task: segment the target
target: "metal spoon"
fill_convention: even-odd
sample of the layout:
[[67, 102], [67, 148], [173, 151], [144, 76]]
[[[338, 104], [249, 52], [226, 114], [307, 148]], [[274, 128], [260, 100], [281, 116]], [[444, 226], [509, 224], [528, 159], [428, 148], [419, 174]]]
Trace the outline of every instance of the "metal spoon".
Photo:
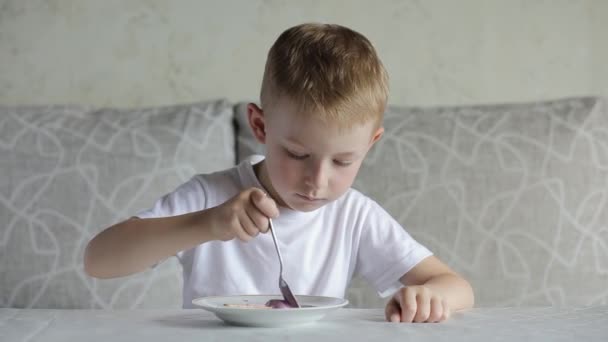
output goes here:
[[279, 287], [282, 294], [286, 302], [292, 307], [296, 308], [300, 308], [300, 306], [292, 292], [283, 277], [283, 265], [282, 258], [278, 244], [278, 242], [274, 231], [274, 227], [271, 219], [269, 219], [269, 229], [271, 233], [274, 244], [278, 257], [280, 266], [279, 283]]

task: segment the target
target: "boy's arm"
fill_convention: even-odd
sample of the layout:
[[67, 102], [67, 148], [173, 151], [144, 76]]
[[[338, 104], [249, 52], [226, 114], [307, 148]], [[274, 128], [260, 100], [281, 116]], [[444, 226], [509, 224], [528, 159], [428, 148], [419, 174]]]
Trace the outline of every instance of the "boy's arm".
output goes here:
[[400, 282], [405, 285], [387, 304], [386, 311], [387, 320], [391, 321], [414, 322], [434, 322], [446, 319], [452, 311], [470, 308], [474, 305], [474, 295], [471, 285], [463, 278], [434, 256], [428, 256], [400, 278]]
[[93, 238], [86, 247], [84, 258], [84, 267], [87, 274], [99, 278], [110, 278], [124, 276], [139, 272], [156, 263], [180, 251], [214, 239], [211, 229], [203, 229], [210, 225], [211, 215], [209, 210], [170, 217], [142, 219], [132, 218], [114, 225], [106, 229]]
[[422, 285], [443, 296], [446, 300], [448, 305], [453, 311], [463, 309], [471, 308], [474, 303], [474, 296], [472, 288], [468, 281], [467, 281], [434, 256], [429, 256], [420, 262], [408, 272], [400, 278], [400, 282], [406, 286], [417, 285]]
[[112, 226], [101, 232], [89, 242], [84, 254], [84, 267], [87, 274], [100, 278], [110, 278], [124, 276], [139, 272], [164, 259], [180, 251], [189, 249], [212, 240], [228, 241], [237, 238], [242, 241], [248, 241], [261, 232], [265, 233], [268, 228], [268, 218], [278, 216], [278, 209], [275, 202], [260, 189], [251, 188], [241, 192], [228, 201], [216, 207], [177, 216], [144, 219], [132, 218]]

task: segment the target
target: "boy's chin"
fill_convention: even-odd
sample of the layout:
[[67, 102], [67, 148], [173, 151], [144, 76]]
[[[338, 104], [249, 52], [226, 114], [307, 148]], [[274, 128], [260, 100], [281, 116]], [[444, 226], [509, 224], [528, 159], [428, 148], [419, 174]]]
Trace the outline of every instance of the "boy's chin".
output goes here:
[[328, 203], [329, 202], [325, 200], [314, 203], [307, 203], [304, 201], [299, 201], [297, 200], [290, 203], [286, 203], [289, 208], [296, 211], [303, 212], [311, 212], [316, 210], [320, 208]]
[[314, 207], [307, 206], [307, 207], [300, 206], [296, 207], [289, 207], [293, 210], [300, 212], [311, 212], [316, 210], [323, 206], [322, 205], [318, 205]]

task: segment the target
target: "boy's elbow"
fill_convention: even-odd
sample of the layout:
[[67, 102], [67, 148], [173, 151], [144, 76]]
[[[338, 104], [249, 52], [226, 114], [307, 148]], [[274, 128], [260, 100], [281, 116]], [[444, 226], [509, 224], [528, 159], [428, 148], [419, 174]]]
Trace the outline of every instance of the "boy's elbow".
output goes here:
[[475, 303], [475, 297], [474, 290], [470, 282], [464, 279], [463, 280], [464, 282], [468, 288], [469, 296], [467, 297], [469, 297], [466, 304], [465, 303], [465, 308], [469, 309], [474, 307]]
[[101, 268], [98, 262], [96, 262], [98, 258], [96, 258], [93, 251], [93, 248], [90, 241], [85, 250], [83, 260], [83, 266], [85, 274], [92, 277], [99, 278], [109, 278], [108, 276], [104, 276], [103, 272], [101, 272]]
[[92, 277], [97, 277], [96, 268], [95, 270], [93, 259], [91, 255], [91, 250], [90, 241], [85, 250], [83, 258], [83, 266], [85, 274]]

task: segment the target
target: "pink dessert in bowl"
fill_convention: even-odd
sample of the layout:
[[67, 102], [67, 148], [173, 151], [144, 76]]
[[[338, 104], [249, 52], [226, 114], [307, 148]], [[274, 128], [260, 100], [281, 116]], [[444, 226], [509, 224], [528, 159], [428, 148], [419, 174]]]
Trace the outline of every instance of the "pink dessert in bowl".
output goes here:
[[284, 300], [278, 299], [270, 299], [265, 305], [274, 309], [284, 309], [293, 308], [293, 306], [292, 306]]
[[289, 309], [293, 307], [288, 304], [285, 300], [277, 299], [272, 299], [268, 301], [263, 305], [259, 304], [246, 303], [240, 304], [224, 304], [224, 306], [229, 307], [247, 308], [252, 309]]

